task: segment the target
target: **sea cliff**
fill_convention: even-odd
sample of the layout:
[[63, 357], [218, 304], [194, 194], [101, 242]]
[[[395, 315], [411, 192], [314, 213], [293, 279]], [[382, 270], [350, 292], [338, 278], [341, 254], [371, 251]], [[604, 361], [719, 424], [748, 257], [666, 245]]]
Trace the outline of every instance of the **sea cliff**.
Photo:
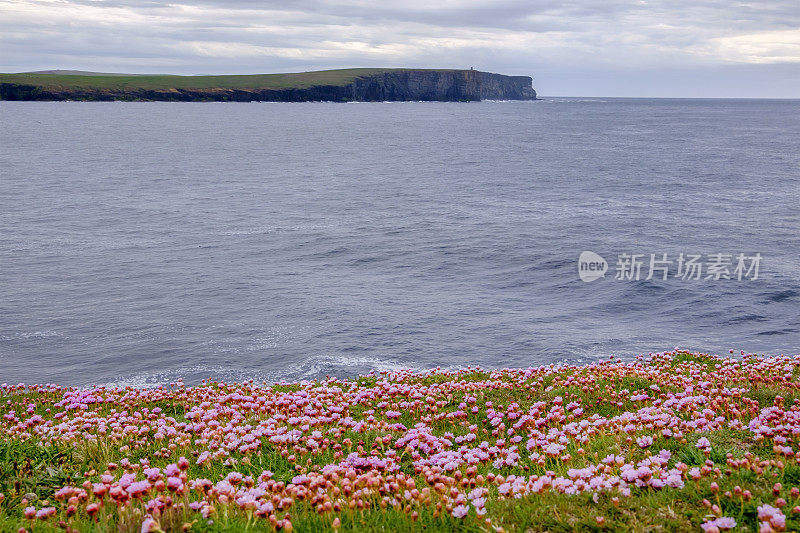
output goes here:
[[510, 76], [473, 70], [380, 69], [348, 69], [304, 73], [243, 76], [158, 76], [81, 73], [62, 74], [58, 72], [14, 74], [0, 74], [0, 100], [53, 101], [75, 100], [82, 101], [200, 101], [235, 102], [262, 101], [281, 102], [330, 101], [337, 102], [364, 101], [477, 101], [489, 99], [508, 100], [536, 100], [536, 93], [532, 86], [532, 78], [527, 76]]

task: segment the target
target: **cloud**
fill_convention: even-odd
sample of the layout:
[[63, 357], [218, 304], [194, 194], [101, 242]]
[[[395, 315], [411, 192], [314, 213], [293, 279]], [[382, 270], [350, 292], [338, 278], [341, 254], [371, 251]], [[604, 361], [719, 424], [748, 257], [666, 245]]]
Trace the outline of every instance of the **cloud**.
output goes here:
[[772, 65], [800, 63], [800, 7], [795, 0], [767, 0], [749, 3], [724, 0], [575, 0], [564, 2], [537, 0], [412, 0], [396, 5], [368, 0], [301, 0], [296, 2], [251, 0], [179, 0], [175, 3], [150, 0], [0, 0], [0, 71], [66, 68], [114, 71], [192, 73], [244, 73], [366, 66], [408, 66], [461, 68], [469, 66], [515, 74], [527, 74], [565, 69], [588, 73], [598, 69], [621, 72], [652, 69], [703, 69], [726, 65]]
[[800, 29], [792, 30], [779, 30], [717, 38], [711, 40], [709, 44], [710, 49], [708, 53], [732, 62], [760, 63], [800, 63]]

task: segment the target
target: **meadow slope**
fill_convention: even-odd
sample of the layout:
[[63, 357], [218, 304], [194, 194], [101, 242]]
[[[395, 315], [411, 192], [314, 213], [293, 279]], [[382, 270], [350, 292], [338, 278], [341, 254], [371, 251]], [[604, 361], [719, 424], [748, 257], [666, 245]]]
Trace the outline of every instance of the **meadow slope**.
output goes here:
[[191, 387], [179, 382], [153, 389], [111, 388], [72, 389], [51, 385], [1, 385], [0, 390], [0, 531], [165, 531], [554, 531], [800, 531], [800, 401], [800, 357], [743, 355], [724, 357], [675, 351], [651, 354], [627, 362], [612, 358], [587, 366], [546, 366], [523, 369], [399, 371], [342, 379], [277, 384], [205, 382]]

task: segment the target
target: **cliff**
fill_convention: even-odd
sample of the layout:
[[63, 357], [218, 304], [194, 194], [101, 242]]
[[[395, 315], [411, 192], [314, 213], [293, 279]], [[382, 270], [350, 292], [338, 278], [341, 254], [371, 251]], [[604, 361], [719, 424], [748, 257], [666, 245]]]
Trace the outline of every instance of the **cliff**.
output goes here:
[[358, 101], [478, 101], [487, 99], [502, 100], [536, 100], [536, 94], [532, 87], [532, 78], [525, 76], [510, 76], [471, 70], [440, 71], [418, 70], [403, 70], [386, 72], [356, 79], [351, 86], [351, 99]]
[[85, 73], [70, 71], [66, 74], [55, 72], [12, 74], [0, 74], [0, 100], [17, 100], [142, 101], [211, 101], [224, 102], [271, 101], [276, 102], [331, 101], [338, 102], [361, 101], [478, 101], [487, 99], [508, 100], [535, 100], [537, 95], [532, 86], [532, 79], [527, 76], [510, 76], [473, 70], [375, 69], [345, 69], [341, 70], [300, 73], [240, 76], [162, 76]]

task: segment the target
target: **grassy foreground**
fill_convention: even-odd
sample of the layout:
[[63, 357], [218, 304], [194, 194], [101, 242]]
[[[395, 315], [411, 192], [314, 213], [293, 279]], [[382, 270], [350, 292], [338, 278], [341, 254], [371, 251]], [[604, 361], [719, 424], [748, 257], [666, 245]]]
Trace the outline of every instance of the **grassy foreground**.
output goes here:
[[270, 89], [307, 88], [317, 86], [346, 86], [359, 77], [402, 69], [372, 68], [355, 68], [334, 70], [294, 73], [239, 75], [186, 76], [172, 75], [137, 75], [92, 73], [78, 74], [48, 73], [26, 73], [10, 74], [0, 73], [0, 83], [7, 83], [39, 86], [48, 89], [86, 89], [109, 90], [139, 89], [150, 90], [189, 89]]
[[524, 369], [397, 372], [368, 375], [357, 379], [273, 384], [207, 382], [190, 388], [180, 382], [156, 389], [113, 388], [73, 389], [54, 386], [1, 385], [0, 396], [0, 531], [144, 531], [571, 531], [800, 531], [800, 392], [798, 383], [799, 357], [720, 356], [668, 351], [626, 362], [612, 359], [586, 366], [549, 366]]

